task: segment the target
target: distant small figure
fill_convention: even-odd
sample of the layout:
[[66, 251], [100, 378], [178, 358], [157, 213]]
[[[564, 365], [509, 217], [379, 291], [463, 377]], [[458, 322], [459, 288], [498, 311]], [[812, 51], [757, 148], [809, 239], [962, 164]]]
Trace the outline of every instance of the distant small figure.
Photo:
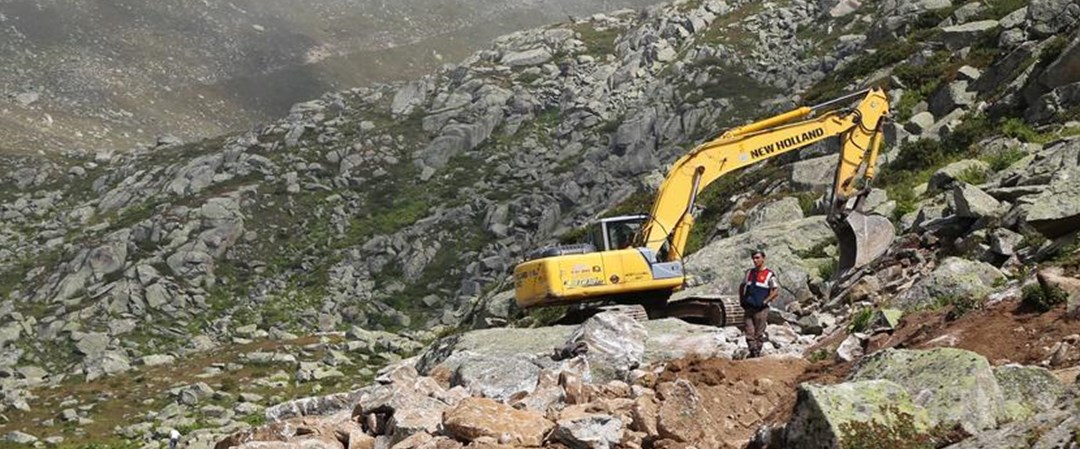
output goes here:
[[749, 358], [761, 357], [762, 349], [770, 303], [779, 295], [779, 286], [775, 274], [765, 266], [765, 255], [763, 251], [753, 251], [752, 258], [754, 267], [747, 271], [739, 288], [740, 304], [745, 310], [745, 336], [749, 351]]
[[172, 429], [170, 433], [169, 440], [169, 444], [168, 449], [176, 449], [179, 439], [181, 435], [176, 429]]

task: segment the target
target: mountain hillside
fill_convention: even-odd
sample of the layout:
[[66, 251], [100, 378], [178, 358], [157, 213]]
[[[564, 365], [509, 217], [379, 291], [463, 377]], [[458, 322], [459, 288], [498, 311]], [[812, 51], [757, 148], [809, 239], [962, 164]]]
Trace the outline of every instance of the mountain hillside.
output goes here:
[[[821, 410], [835, 393], [843, 404], [895, 399], [905, 420], [889, 432], [962, 429], [967, 436], [1042, 415], [1048, 429], [1067, 429], [1071, 422], [1050, 413], [1062, 395], [1019, 409], [1002, 396], [1010, 384], [993, 369], [1014, 362], [1065, 370], [1077, 365], [1078, 256], [1080, 149], [1080, 2], [1059, 0], [960, 2], [942, 0], [729, 2], [706, 0], [612, 12], [501, 36], [488, 48], [412, 81], [355, 87], [291, 106], [288, 116], [255, 129], [190, 143], [169, 141], [122, 156], [85, 152], [4, 156], [0, 182], [0, 379], [9, 441], [158, 446], [170, 428], [183, 428], [188, 447], [227, 447], [317, 434], [328, 447], [716, 447], [748, 443], [778, 447], [851, 444], [837, 424], [884, 422]], [[818, 145], [728, 176], [702, 192], [686, 265], [701, 291], [731, 294], [752, 249], [764, 246], [783, 286], [764, 363], [784, 372], [768, 381], [722, 381], [746, 348], [739, 331], [667, 321], [638, 323], [618, 313], [601, 314], [579, 327], [541, 326], [557, 318], [557, 309], [526, 316], [513, 306], [508, 272], [530, 249], [581, 237], [584, 224], [599, 216], [645, 211], [668, 165], [695, 144], [727, 128], [870, 86], [885, 86], [892, 104], [881, 170], [866, 207], [893, 220], [901, 235], [878, 262], [843, 279], [831, 279], [837, 249], [821, 208], [835, 166], [834, 143]], [[985, 414], [960, 416], [919, 392], [940, 380], [894, 367], [937, 367], [944, 358], [971, 361], [951, 368], [989, 390]], [[765, 397], [735, 414], [699, 401], [705, 384], [710, 399]], [[521, 411], [522, 429], [470, 428], [485, 415], [498, 421]], [[628, 427], [629, 415], [656, 406], [655, 416]], [[852, 364], [877, 350], [880, 366]], [[840, 384], [839, 390], [816, 390], [804, 381]], [[610, 430], [601, 440], [588, 440], [593, 425]], [[970, 312], [999, 327], [978, 327]], [[573, 352], [582, 340], [593, 353]]]
[[412, 79], [470, 54], [501, 34], [582, 15], [650, 4], [645, 0], [516, 2], [478, 0], [394, 1], [319, 0], [314, 2], [270, 1], [93, 1], [13, 0], [0, 5], [0, 93], [0, 131], [5, 137], [0, 152], [13, 153], [78, 149], [113, 152], [153, 143], [161, 136], [191, 140], [254, 127], [284, 115], [293, 103], [308, 100], [329, 91], [375, 82]]

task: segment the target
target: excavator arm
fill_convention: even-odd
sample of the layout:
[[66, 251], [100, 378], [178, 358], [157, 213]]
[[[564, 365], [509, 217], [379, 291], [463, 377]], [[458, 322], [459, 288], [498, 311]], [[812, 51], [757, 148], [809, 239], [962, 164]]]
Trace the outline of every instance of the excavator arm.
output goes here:
[[[649, 217], [638, 236], [635, 246], [647, 247], [658, 253], [667, 245], [666, 260], [671, 261], [682, 259], [693, 221], [692, 206], [698, 193], [725, 174], [810, 145], [830, 137], [840, 136], [841, 148], [832, 191], [832, 205], [828, 218], [835, 228], [842, 225], [852, 213], [858, 213], [847, 200], [865, 195], [868, 190], [864, 188], [874, 176], [881, 136], [882, 119], [888, 114], [888, 99], [881, 89], [869, 89], [819, 105], [799, 108], [740, 128], [736, 128], [700, 145], [675, 162], [659, 189]], [[865, 95], [853, 109], [845, 111], [829, 111], [806, 120], [811, 114], [839, 102]], [[855, 235], [846, 237], [838, 230], [841, 246], [845, 248], [845, 240], [857, 239]], [[858, 247], [859, 242], [852, 242], [848, 247]]]

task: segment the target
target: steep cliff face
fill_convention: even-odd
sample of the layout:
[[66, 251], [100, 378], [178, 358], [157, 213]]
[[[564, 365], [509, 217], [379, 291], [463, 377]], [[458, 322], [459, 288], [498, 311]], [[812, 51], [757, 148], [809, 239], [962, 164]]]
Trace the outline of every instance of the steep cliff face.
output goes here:
[[[826, 144], [747, 170], [703, 192], [688, 264], [706, 290], [729, 292], [748, 248], [765, 245], [781, 275], [785, 305], [770, 353], [795, 353], [831, 341], [851, 314], [865, 322], [874, 306], [889, 305], [912, 312], [942, 307], [965, 311], [989, 298], [1017, 297], [1036, 262], [1060, 267], [1041, 276], [1045, 299], [1076, 291], [1076, 230], [1080, 225], [1077, 191], [1077, 43], [1075, 2], [805, 2], [689, 1], [607, 14], [502, 36], [489, 48], [414, 81], [358, 87], [294, 105], [287, 117], [250, 131], [187, 144], [166, 140], [127, 156], [74, 152], [46, 157], [5, 156], [0, 188], [0, 357], [5, 406], [33, 414], [32, 387], [130, 378], [180, 355], [206, 365], [205, 378], [235, 374], [258, 388], [297, 382], [289, 394], [313, 393], [317, 384], [344, 391], [367, 383], [379, 368], [454, 330], [501, 325], [519, 319], [506, 288], [507, 271], [527, 250], [564, 238], [597, 215], [647, 207], [647, 199], [670, 162], [700, 140], [755, 118], [872, 84], [887, 83], [894, 107], [883, 169], [868, 207], [894, 219], [903, 234], [889, 254], [868, 270], [837, 285], [827, 284], [836, 251], [818, 207], [835, 158]], [[124, 437], [152, 439], [154, 425], [216, 427], [230, 432], [262, 408], [187, 378], [188, 386], [148, 405], [156, 411], [142, 426], [124, 427]], [[740, 341], [734, 330], [677, 338], [664, 328], [649, 338], [710, 343], [703, 356], [737, 357]], [[606, 428], [610, 420], [561, 425], [560, 443], [576, 447], [580, 426]], [[853, 335], [840, 348], [845, 360], [873, 346]], [[696, 393], [653, 383], [657, 394], [693, 401]], [[451, 406], [449, 383], [422, 396]], [[361, 433], [397, 438], [377, 421]], [[214, 408], [196, 420], [190, 413], [206, 397]], [[648, 437], [688, 442], [675, 430]], [[355, 419], [387, 413], [378, 404]], [[322, 341], [288, 342], [321, 331]], [[1057, 367], [1076, 362], [1067, 348]], [[621, 389], [608, 399], [638, 399]], [[691, 354], [674, 351], [651, 364]], [[335, 399], [351, 408], [360, 395]], [[17, 422], [39, 424], [48, 418], [34, 416]], [[71, 423], [89, 418], [72, 408]], [[533, 358], [519, 365], [548, 368]], [[47, 407], [58, 407], [66, 399], [50, 398]], [[293, 373], [274, 372], [279, 362]], [[875, 384], [871, 392], [895, 390]]]

